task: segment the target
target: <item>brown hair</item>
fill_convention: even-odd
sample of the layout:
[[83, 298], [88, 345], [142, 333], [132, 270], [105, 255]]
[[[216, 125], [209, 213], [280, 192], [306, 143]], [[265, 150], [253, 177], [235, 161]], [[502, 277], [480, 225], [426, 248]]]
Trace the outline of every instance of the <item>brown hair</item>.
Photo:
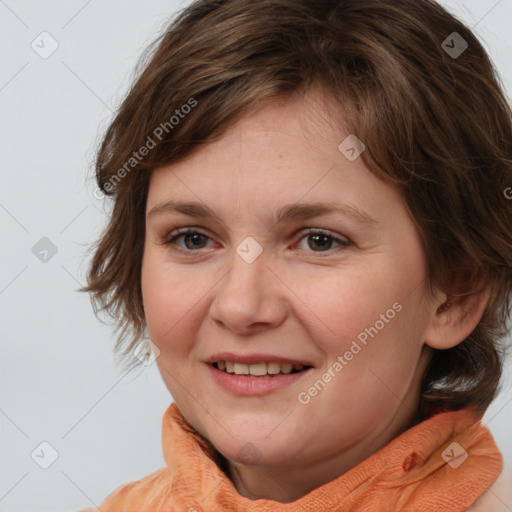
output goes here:
[[[512, 203], [503, 192], [512, 186], [512, 113], [502, 91], [502, 84], [485, 50], [470, 30], [433, 0], [198, 0], [179, 13], [166, 31], [149, 46], [136, 67], [133, 84], [104, 137], [96, 159], [96, 184], [115, 201], [109, 222], [96, 244], [84, 291], [90, 292], [95, 313], [106, 310], [122, 331], [116, 341], [116, 353], [131, 354], [141, 341], [146, 327], [141, 292], [141, 268], [144, 240], [146, 198], [152, 169], [181, 160], [202, 145], [219, 137], [247, 112], [279, 97], [301, 96], [318, 86], [329, 100], [343, 108], [345, 126], [367, 145], [362, 157], [371, 171], [399, 190], [419, 230], [425, 250], [429, 291], [439, 288], [452, 296], [479, 293], [477, 283], [485, 281], [492, 291], [483, 317], [470, 336], [451, 350], [435, 350], [422, 384], [422, 400], [454, 410], [472, 404], [483, 412], [497, 393], [502, 367], [502, 339], [507, 333], [512, 284]], [[469, 44], [461, 56], [447, 51], [454, 47], [454, 31]]]

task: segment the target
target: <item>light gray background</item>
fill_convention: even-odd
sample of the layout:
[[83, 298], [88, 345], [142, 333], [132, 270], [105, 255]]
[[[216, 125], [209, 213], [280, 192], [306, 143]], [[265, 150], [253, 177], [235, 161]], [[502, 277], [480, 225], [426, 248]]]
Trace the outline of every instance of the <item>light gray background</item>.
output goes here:
[[[154, 364], [125, 376], [114, 361], [112, 329], [96, 321], [87, 295], [75, 291], [83, 283], [87, 262], [84, 249], [93, 242], [106, 220], [103, 204], [93, 196], [94, 182], [89, 178], [96, 144], [130, 82], [134, 65], [141, 52], [165, 26], [168, 19], [183, 3], [159, 0], [133, 1], [72, 0], [68, 1], [0, 0], [0, 159], [2, 178], [0, 197], [0, 319], [0, 512], [71, 511], [97, 504], [121, 484], [146, 476], [164, 465], [160, 442], [162, 414], [172, 401]], [[512, 0], [450, 0], [442, 3], [471, 25], [484, 43], [500, 73], [510, 99], [512, 92]], [[509, 366], [503, 392], [484, 417], [504, 454], [508, 467], [512, 466], [512, 410], [511, 371]], [[48, 59], [42, 59], [30, 46], [43, 30], [49, 32], [60, 46]], [[60, 454], [54, 464], [45, 470], [35, 463], [30, 454], [45, 440]], [[31, 251], [41, 237], [48, 237], [59, 251], [44, 264]]]

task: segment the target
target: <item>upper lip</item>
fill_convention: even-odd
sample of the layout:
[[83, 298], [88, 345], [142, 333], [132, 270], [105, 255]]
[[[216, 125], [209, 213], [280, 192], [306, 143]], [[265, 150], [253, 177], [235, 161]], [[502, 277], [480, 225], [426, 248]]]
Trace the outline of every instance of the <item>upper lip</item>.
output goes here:
[[244, 354], [237, 354], [229, 352], [221, 352], [213, 355], [204, 361], [209, 364], [221, 361], [231, 361], [244, 364], [251, 364], [263, 362], [274, 362], [282, 364], [288, 363], [293, 365], [297, 365], [301, 364], [305, 366], [313, 366], [313, 364], [307, 360], [297, 359], [293, 359], [276, 355], [260, 353]]

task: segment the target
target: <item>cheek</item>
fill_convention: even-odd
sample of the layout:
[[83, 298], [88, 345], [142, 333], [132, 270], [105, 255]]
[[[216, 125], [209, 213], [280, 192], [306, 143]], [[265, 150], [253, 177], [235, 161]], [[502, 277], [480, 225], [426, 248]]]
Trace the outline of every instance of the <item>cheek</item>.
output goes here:
[[374, 417], [381, 417], [400, 406], [417, 378], [418, 359], [421, 353], [422, 339], [416, 326], [412, 308], [407, 304], [400, 304], [401, 311], [383, 309], [383, 313], [388, 322], [372, 319], [368, 325], [359, 327], [339, 344], [337, 352], [333, 351], [331, 361], [335, 360], [337, 354], [343, 357], [343, 368], [338, 374], [341, 378], [336, 378], [336, 389], [332, 389], [333, 400], [342, 408], [357, 411], [371, 422]]
[[[337, 400], [356, 406], [361, 397], [377, 397], [373, 402], [376, 407], [384, 406], [389, 398], [393, 400], [393, 392], [400, 394], [404, 384], [411, 380], [422, 343], [421, 334], [421, 319], [413, 299], [404, 285], [404, 279], [394, 279], [389, 273], [367, 270], [363, 272], [351, 273], [339, 272], [337, 279], [330, 275], [323, 279], [308, 280], [293, 290], [308, 308], [301, 306], [311, 320], [302, 324], [309, 326], [309, 337], [326, 356], [324, 370], [335, 374], [333, 390], [340, 385], [342, 389], [336, 391]], [[352, 390], [349, 397], [344, 391], [348, 388]]]
[[[379, 276], [374, 270], [368, 269], [361, 271], [345, 271], [341, 269], [337, 272], [331, 269], [325, 275], [299, 279], [297, 275], [290, 281], [295, 283], [293, 291], [300, 300], [295, 302], [300, 305], [303, 312], [302, 319], [306, 315], [311, 318], [310, 324], [310, 333], [311, 338], [324, 345], [327, 352], [341, 354], [350, 348], [351, 342], [360, 335], [363, 340], [365, 329], [370, 328], [379, 322], [378, 327], [381, 327], [380, 315], [389, 311], [386, 320], [398, 314], [392, 308], [398, 294], [392, 287], [379, 281]], [[386, 329], [394, 320], [390, 320], [382, 330]]]
[[195, 314], [194, 306], [199, 306], [200, 301], [208, 287], [204, 286], [202, 291], [196, 280], [192, 280], [188, 277], [180, 274], [178, 269], [158, 260], [154, 255], [148, 254], [143, 261], [141, 285], [144, 309], [148, 332], [151, 339], [159, 348], [163, 354], [169, 350], [180, 351], [180, 344], [191, 338], [186, 335], [187, 327], [191, 326], [190, 317]]

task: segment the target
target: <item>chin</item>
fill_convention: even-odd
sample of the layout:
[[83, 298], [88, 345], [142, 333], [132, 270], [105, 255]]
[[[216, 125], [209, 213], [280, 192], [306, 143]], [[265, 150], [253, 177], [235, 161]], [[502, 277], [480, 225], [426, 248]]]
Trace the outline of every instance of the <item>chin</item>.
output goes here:
[[286, 464], [296, 462], [298, 453], [296, 449], [291, 449], [297, 446], [287, 438], [286, 442], [282, 439], [261, 439], [244, 436], [244, 438], [230, 438], [224, 442], [217, 443], [214, 438], [210, 440], [218, 452], [227, 459], [233, 463], [250, 466], [266, 466]]

